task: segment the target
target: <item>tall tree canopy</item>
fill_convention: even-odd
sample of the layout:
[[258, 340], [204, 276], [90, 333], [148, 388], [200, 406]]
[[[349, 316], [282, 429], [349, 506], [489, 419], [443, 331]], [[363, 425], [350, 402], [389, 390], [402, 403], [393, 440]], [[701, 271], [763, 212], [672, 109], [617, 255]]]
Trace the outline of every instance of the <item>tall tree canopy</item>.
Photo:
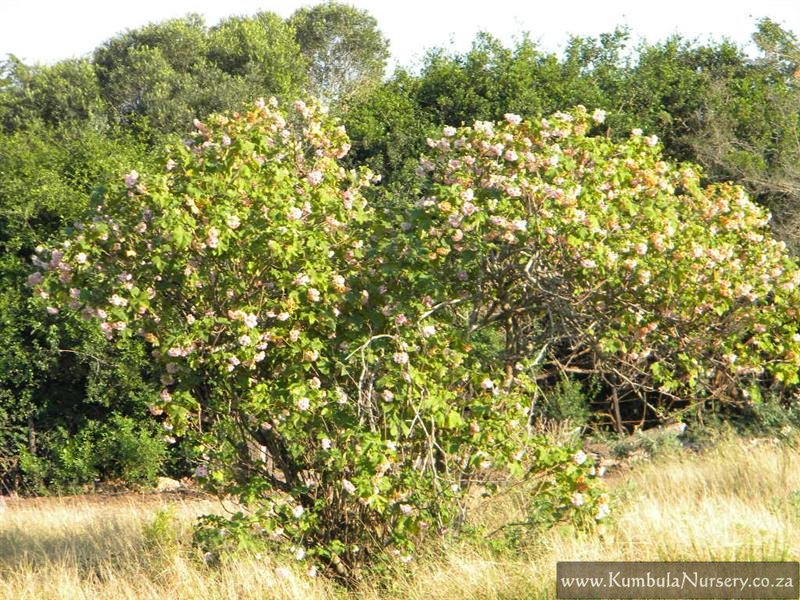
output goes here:
[[309, 8], [302, 8], [291, 17], [290, 22], [295, 29], [297, 42], [309, 62], [308, 75], [310, 93], [328, 101], [341, 100], [368, 83], [380, 81], [390, 52], [388, 41], [379, 30], [377, 22], [368, 12], [343, 4], [330, 2]]

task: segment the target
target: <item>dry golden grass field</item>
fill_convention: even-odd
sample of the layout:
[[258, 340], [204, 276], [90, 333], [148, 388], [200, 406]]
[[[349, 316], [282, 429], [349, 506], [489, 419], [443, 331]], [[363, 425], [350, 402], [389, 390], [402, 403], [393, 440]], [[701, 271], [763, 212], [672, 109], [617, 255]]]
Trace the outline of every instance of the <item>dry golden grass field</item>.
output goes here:
[[[349, 593], [320, 578], [309, 578], [298, 565], [279, 565], [268, 557], [253, 557], [217, 566], [206, 566], [190, 544], [192, 518], [199, 514], [222, 509], [217, 501], [162, 495], [138, 495], [28, 499], [8, 499], [0, 509], [0, 596], [4, 599], [251, 599], [285, 598], [444, 599], [510, 599], [554, 597], [555, 563], [559, 560], [800, 560], [800, 450], [787, 444], [730, 439], [701, 454], [682, 451], [639, 463], [610, 477], [609, 487], [615, 502], [615, 515], [598, 534], [582, 535], [560, 528], [525, 542], [512, 552], [499, 552], [476, 542], [454, 543], [413, 561], [411, 567]], [[487, 526], [522, 509], [519, 497], [489, 500], [476, 511]]]

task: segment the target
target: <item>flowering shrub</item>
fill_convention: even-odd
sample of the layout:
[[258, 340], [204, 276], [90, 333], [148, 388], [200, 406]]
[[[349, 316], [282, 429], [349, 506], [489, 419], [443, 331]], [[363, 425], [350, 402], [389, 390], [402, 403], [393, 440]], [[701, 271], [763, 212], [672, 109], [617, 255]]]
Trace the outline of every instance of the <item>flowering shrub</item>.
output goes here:
[[[527, 434], [530, 382], [522, 372], [514, 379], [473, 355], [470, 337], [431, 297], [418, 294], [430, 261], [408, 262], [382, 252], [388, 245], [377, 236], [389, 230], [369, 209], [361, 191], [375, 178], [367, 169], [346, 171], [337, 162], [350, 148], [343, 128], [317, 108], [298, 101], [287, 115], [271, 100], [246, 113], [196, 122], [193, 138], [172, 152], [161, 174], [148, 176], [132, 171], [105, 192], [93, 216], [56, 250], [39, 252], [29, 281], [51, 314], [71, 309], [96, 322], [111, 340], [139, 334], [151, 345], [153, 358], [162, 368], [163, 388], [150, 411], [162, 421], [168, 441], [185, 434], [193, 439], [199, 463], [196, 474], [211, 490], [238, 496], [244, 509], [233, 518], [207, 517], [197, 539], [211, 548], [272, 544], [301, 560], [311, 559], [342, 579], [353, 579], [360, 564], [383, 550], [405, 558], [426, 531], [443, 531], [460, 521], [471, 486], [490, 489], [508, 475], [537, 477], [558, 515], [577, 514], [591, 520], [604, 517], [608, 507], [590, 484], [591, 459]], [[418, 276], [398, 281], [401, 270], [385, 268], [413, 264]]]
[[698, 166], [670, 164], [661, 158], [658, 139], [635, 129], [623, 143], [587, 134], [606, 114], [578, 109], [529, 123], [510, 113], [502, 123], [476, 122], [472, 127], [444, 128], [442, 138], [428, 140], [432, 155], [422, 159], [418, 169], [426, 194], [403, 226], [412, 242], [405, 248], [405, 255], [424, 255], [432, 270], [431, 281], [444, 297], [462, 300], [460, 317], [471, 332], [491, 326], [503, 330], [507, 365], [537, 356], [536, 375], [575, 373], [600, 377], [609, 393], [613, 418], [621, 426], [620, 403], [632, 396], [641, 404], [640, 415], [660, 414], [676, 400], [717, 398], [722, 401], [752, 401], [768, 385], [781, 393], [797, 383], [800, 348], [798, 329], [798, 291], [800, 272], [785, 251], [785, 245], [769, 236], [767, 212], [753, 204], [742, 189], [729, 183], [702, 186]]

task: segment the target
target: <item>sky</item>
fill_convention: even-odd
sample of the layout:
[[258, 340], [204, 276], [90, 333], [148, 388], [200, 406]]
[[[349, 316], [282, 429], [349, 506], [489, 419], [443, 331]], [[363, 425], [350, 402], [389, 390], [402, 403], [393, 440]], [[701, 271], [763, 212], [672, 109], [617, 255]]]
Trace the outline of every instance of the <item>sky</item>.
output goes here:
[[[654, 43], [676, 33], [688, 38], [701, 40], [728, 38], [743, 45], [747, 44], [758, 18], [770, 17], [800, 35], [800, 0], [730, 0], [726, 1], [692, 0], [672, 0], [664, 2], [650, 2], [643, 0], [580, 0], [558, 1], [522, 0], [456, 1], [418, 0], [349, 0], [350, 4], [369, 11], [377, 20], [380, 28], [390, 40], [391, 64], [412, 68], [420, 63], [427, 49], [443, 46], [458, 51], [467, 50], [477, 31], [487, 31], [509, 44], [522, 32], [527, 32], [546, 50], [560, 51], [569, 35], [597, 35], [625, 24], [639, 37]], [[318, 3], [307, 0], [139, 0], [121, 3], [110, 0], [0, 0], [0, 59], [11, 53], [29, 63], [51, 63], [61, 59], [86, 55], [105, 40], [127, 29], [193, 12], [203, 15], [211, 26], [226, 16], [252, 14], [261, 10], [272, 11], [286, 18], [299, 7]]]

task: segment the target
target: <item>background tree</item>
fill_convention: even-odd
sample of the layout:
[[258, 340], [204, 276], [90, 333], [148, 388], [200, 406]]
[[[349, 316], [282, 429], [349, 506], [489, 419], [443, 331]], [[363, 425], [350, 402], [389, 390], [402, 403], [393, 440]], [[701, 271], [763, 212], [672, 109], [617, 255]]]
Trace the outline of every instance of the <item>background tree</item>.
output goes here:
[[95, 128], [103, 125], [103, 107], [92, 64], [87, 59], [80, 59], [61, 61], [52, 66], [28, 67], [11, 55], [0, 68], [5, 73], [4, 82], [0, 84], [0, 123], [5, 131], [11, 131], [27, 127], [39, 120], [50, 126], [90, 122]]
[[[30, 305], [30, 290], [27, 281], [35, 248], [55, 238], [87, 210], [94, 187], [119, 169], [120, 163], [148, 164], [142, 145], [132, 138], [110, 139], [105, 132], [65, 125], [52, 129], [35, 120], [26, 129], [0, 136], [0, 332], [0, 448], [0, 488], [40, 492], [45, 490], [72, 491], [93, 483], [94, 479], [121, 475], [110, 462], [102, 460], [91, 444], [95, 434], [84, 436], [81, 451], [95, 460], [91, 468], [63, 454], [71, 437], [88, 428], [112, 441], [117, 427], [126, 426], [132, 435], [142, 435], [153, 444], [164, 446], [160, 434], [142, 420], [147, 406], [145, 399], [153, 383], [148, 380], [148, 362], [141, 345], [133, 344], [120, 351], [113, 351], [102, 337], [75, 318], [60, 317], [46, 324]], [[149, 465], [150, 477], [161, 467], [160, 458]], [[144, 453], [143, 460], [153, 460], [155, 455]]]
[[380, 31], [376, 20], [367, 12], [348, 5], [330, 2], [312, 7], [299, 9], [289, 18], [289, 23], [295, 30], [296, 39], [308, 63], [308, 80], [310, 93], [328, 102], [342, 101], [355, 91], [371, 83], [376, 83], [381, 80], [389, 54], [388, 41]]
[[253, 93], [284, 96], [301, 88], [305, 82], [306, 64], [294, 36], [292, 28], [275, 13], [260, 12], [252, 17], [233, 17], [222, 21], [209, 30], [208, 57], [211, 62], [229, 75], [242, 77], [249, 81]]
[[795, 36], [770, 20], [762, 20], [753, 36], [760, 53], [753, 61], [741, 61], [723, 77], [711, 80], [702, 98], [702, 115], [696, 131], [686, 136], [697, 160], [705, 165], [711, 175], [717, 179], [732, 178], [746, 186], [760, 202], [773, 212], [774, 220], [773, 228], [790, 246], [794, 253], [800, 252], [800, 140], [800, 44]]

